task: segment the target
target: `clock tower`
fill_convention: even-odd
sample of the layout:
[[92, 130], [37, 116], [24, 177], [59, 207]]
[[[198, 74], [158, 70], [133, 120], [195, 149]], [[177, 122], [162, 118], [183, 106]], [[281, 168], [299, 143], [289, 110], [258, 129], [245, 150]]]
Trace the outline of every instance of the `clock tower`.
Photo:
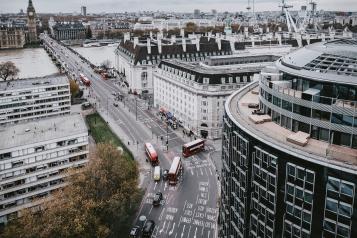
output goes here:
[[30, 43], [37, 42], [37, 37], [36, 20], [36, 13], [33, 5], [32, 0], [29, 0], [29, 2], [27, 10], [27, 18], [28, 36], [28, 42]]

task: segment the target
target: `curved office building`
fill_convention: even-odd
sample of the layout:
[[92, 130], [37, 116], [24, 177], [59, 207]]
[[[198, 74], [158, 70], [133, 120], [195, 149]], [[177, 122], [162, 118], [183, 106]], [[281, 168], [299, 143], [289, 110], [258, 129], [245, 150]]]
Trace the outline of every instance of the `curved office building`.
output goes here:
[[220, 214], [220, 237], [323, 237], [328, 238], [357, 237], [357, 202], [355, 197], [357, 182], [357, 41], [349, 40], [336, 40], [313, 44], [295, 51], [279, 59], [274, 66], [263, 69], [259, 82], [253, 82], [230, 96], [225, 105], [225, 111], [223, 135], [223, 149], [222, 188]]

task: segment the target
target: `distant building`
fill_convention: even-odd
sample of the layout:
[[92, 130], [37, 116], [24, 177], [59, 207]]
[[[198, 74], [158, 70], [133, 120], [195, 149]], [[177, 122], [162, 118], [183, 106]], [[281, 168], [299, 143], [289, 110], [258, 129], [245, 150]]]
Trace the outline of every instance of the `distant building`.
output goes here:
[[19, 48], [23, 48], [26, 43], [26, 36], [25, 32], [22, 28], [18, 28], [10, 27], [12, 28], [4, 27], [0, 27], [0, 49], [6, 49]]
[[81, 14], [82, 16], [86, 16], [87, 14], [87, 10], [86, 6], [81, 6]]
[[27, 21], [28, 33], [28, 43], [33, 43], [38, 41], [37, 33], [36, 20], [36, 14], [35, 9], [33, 5], [32, 0], [29, 0], [29, 2], [27, 10], [27, 15], [28, 23]]
[[9, 124], [17, 123], [25, 121], [36, 120], [50, 116], [65, 115], [70, 113], [70, 91], [68, 78], [64, 76], [52, 76], [50, 77], [18, 80], [4, 81], [0, 82], [0, 128]]
[[[233, 53], [229, 42], [224, 40], [218, 39], [217, 40], [195, 35], [190, 38], [185, 38], [173, 36], [170, 38], [163, 38], [160, 34], [155, 38], [140, 39], [136, 37], [131, 40], [129, 35], [125, 33], [124, 39], [120, 44], [115, 52], [116, 56], [116, 60], [115, 67], [119, 73], [124, 74], [126, 82], [131, 90], [135, 93], [153, 93], [153, 72], [162, 59], [180, 59], [190, 61], [199, 61], [204, 60], [207, 56], [220, 55], [228, 55]], [[180, 35], [184, 35], [183, 30]]]
[[273, 65], [273, 62], [279, 58], [279, 56], [269, 55], [256, 55], [243, 54], [239, 55], [210, 56], [203, 62], [188, 62], [176, 60], [163, 60], [154, 74], [154, 105], [162, 111], [170, 112], [181, 124], [188, 131], [205, 138], [216, 139], [222, 137], [222, 124], [224, 112], [224, 103], [228, 96], [238, 89], [253, 81], [254, 75], [258, 76], [262, 68], [269, 65]]
[[51, 32], [53, 37], [57, 40], [74, 40], [85, 39], [86, 37], [86, 29], [84, 25], [82, 23], [78, 22], [60, 23], [58, 22], [52, 26]]
[[201, 17], [201, 13], [199, 9], [194, 9], [194, 18], [200, 18]]
[[88, 161], [88, 130], [81, 115], [77, 114], [63, 117], [50, 118], [38, 121], [9, 126], [1, 129], [2, 140], [0, 140], [0, 225], [7, 222], [21, 214], [21, 210], [25, 208], [38, 206], [42, 202], [39, 198], [47, 197], [53, 192], [62, 188], [67, 185], [66, 178], [68, 169], [83, 167]]

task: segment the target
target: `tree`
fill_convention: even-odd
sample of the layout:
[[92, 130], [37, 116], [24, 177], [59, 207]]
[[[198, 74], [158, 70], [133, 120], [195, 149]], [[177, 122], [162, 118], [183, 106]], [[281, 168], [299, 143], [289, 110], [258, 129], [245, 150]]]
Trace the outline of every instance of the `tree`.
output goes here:
[[186, 25], [185, 30], [187, 32], [192, 33], [197, 31], [197, 26], [196, 24], [192, 22], [188, 22]]
[[101, 63], [101, 67], [105, 69], [109, 69], [111, 65], [111, 61], [109, 60], [105, 60]]
[[91, 39], [92, 37], [92, 31], [90, 27], [88, 27], [86, 31], [86, 39]]
[[45, 202], [40, 210], [35, 213], [29, 209], [25, 210], [20, 218], [10, 223], [6, 226], [2, 237], [6, 238], [15, 237], [23, 238], [68, 237], [102, 238], [121, 237], [127, 231], [130, 220], [139, 202], [140, 194], [138, 187], [138, 170], [136, 162], [122, 155], [118, 149], [109, 144], [99, 144], [94, 157], [90, 159], [89, 164], [81, 171], [72, 172], [68, 180], [71, 183], [61, 191], [57, 192], [52, 199]]
[[17, 68], [13, 62], [9, 61], [2, 63], [0, 63], [0, 78], [1, 78], [5, 81], [10, 77], [14, 78], [19, 73], [19, 69]]
[[69, 81], [70, 85], [70, 90], [72, 97], [75, 97], [79, 91], [79, 86], [76, 82], [75, 80], [71, 80]]

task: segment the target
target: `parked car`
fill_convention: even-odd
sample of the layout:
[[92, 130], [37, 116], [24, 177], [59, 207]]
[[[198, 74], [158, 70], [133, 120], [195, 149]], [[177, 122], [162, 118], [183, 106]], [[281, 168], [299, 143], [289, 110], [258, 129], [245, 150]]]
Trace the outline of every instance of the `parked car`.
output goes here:
[[154, 197], [153, 202], [153, 206], [159, 206], [161, 201], [163, 198], [163, 196], [161, 192], [157, 192]]
[[136, 226], [132, 227], [132, 228], [130, 232], [130, 237], [134, 238], [138, 237], [139, 232], [140, 228], [139, 226]]
[[168, 178], [168, 174], [169, 170], [167, 169], [166, 168], [163, 172], [163, 179], [165, 182]]
[[151, 237], [152, 234], [155, 227], [155, 222], [152, 220], [147, 220], [142, 230], [142, 237]]
[[114, 102], [113, 105], [114, 107], [118, 107], [118, 103]]

